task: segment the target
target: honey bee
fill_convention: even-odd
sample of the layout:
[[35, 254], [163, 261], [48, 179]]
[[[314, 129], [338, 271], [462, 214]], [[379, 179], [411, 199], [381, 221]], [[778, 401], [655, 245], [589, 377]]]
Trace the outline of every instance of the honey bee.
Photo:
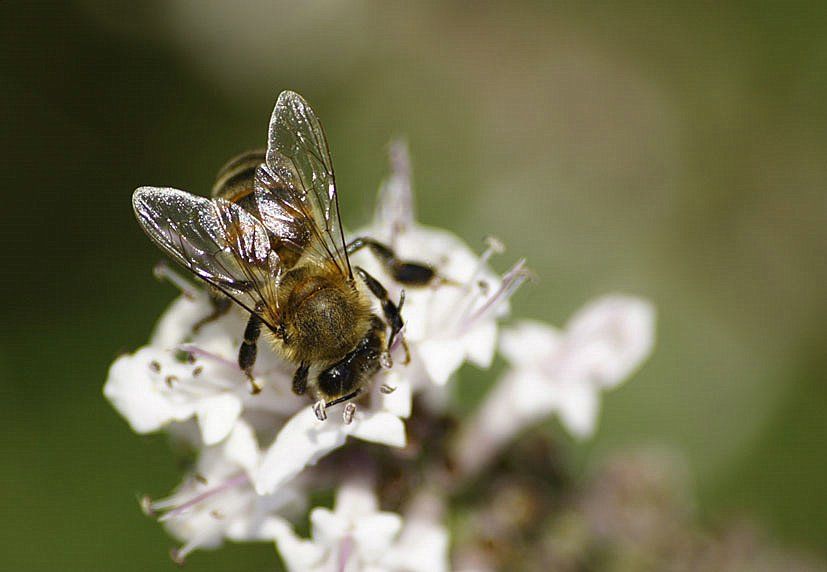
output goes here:
[[[210, 199], [171, 188], [140, 187], [133, 194], [133, 207], [139, 224], [156, 245], [179, 264], [222, 294], [215, 298], [214, 312], [200, 323], [205, 323], [226, 309], [221, 300], [232, 300], [250, 314], [237, 360], [256, 393], [260, 388], [252, 373], [257, 353], [257, 343], [262, 331], [277, 353], [297, 366], [292, 382], [293, 392], [312, 396], [316, 416], [323, 421], [328, 407], [345, 402], [344, 421], [351, 421], [356, 406], [350, 401], [362, 393], [381, 366], [391, 367], [390, 352], [403, 327], [404, 290], [397, 304], [389, 298], [385, 287], [362, 268], [352, 266], [348, 255], [367, 247], [396, 281], [409, 286], [427, 285], [437, 277], [430, 265], [398, 259], [390, 247], [365, 236], [346, 243], [341, 221], [335, 177], [326, 136], [320, 121], [304, 99], [292, 91], [281, 92], [269, 122], [267, 150], [247, 152], [231, 160], [219, 173]], [[382, 317], [374, 311], [369, 292], [380, 302]]]

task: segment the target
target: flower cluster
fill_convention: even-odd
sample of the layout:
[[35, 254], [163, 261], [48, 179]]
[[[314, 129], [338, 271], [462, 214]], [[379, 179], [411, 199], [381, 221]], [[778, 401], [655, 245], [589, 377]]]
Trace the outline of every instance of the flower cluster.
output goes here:
[[[379, 371], [351, 420], [335, 414], [320, 422], [308, 401], [291, 393], [292, 366], [270, 351], [260, 351], [253, 374], [264, 390], [252, 395], [236, 358], [245, 324], [245, 313], [236, 308], [215, 320], [199, 324], [212, 311], [207, 293], [165, 270], [183, 291], [162, 316], [148, 345], [112, 363], [103, 394], [137, 433], [164, 431], [186, 441], [199, 452], [195, 468], [167, 499], [142, 499], [144, 511], [158, 518], [183, 545], [172, 553], [178, 562], [195, 549], [217, 547], [224, 541], [274, 541], [287, 570], [449, 570], [449, 531], [442, 517], [449, 506], [450, 485], [437, 494], [438, 482], [477, 472], [523, 428], [555, 413], [566, 429], [583, 438], [595, 429], [599, 391], [616, 386], [633, 372], [652, 350], [654, 312], [647, 302], [617, 295], [587, 305], [561, 331], [535, 322], [521, 322], [500, 333], [500, 321], [509, 314], [509, 297], [529, 276], [522, 259], [500, 276], [489, 267], [490, 258], [504, 249], [496, 239], [489, 239], [481, 256], [449, 232], [421, 225], [414, 219], [408, 155], [403, 144], [392, 146], [392, 174], [382, 187], [373, 223], [359, 232], [390, 245], [401, 258], [421, 261], [435, 268], [439, 276], [430, 287], [407, 288], [403, 311], [408, 363], [398, 343], [391, 368]], [[486, 369], [499, 349], [510, 365], [476, 414], [459, 425], [457, 433], [427, 444], [429, 466], [420, 469], [423, 476], [396, 490], [388, 486], [388, 465], [408, 463], [425, 452], [422, 443], [411, 443], [411, 426], [449, 415], [447, 387], [465, 361]], [[358, 252], [355, 261], [387, 286], [392, 299], [400, 299], [402, 289], [367, 252]], [[336, 490], [334, 508], [309, 506], [310, 492]], [[312, 533], [309, 539], [299, 537], [291, 524], [309, 510]], [[342, 454], [369, 455], [365, 462], [336, 465], [331, 454], [344, 446]], [[445, 473], [445, 466], [459, 467], [458, 473]]]

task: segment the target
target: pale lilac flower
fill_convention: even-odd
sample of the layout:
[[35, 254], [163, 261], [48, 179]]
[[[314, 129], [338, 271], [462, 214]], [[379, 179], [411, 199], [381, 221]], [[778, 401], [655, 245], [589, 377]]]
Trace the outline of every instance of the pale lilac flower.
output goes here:
[[[482, 368], [489, 368], [496, 350], [497, 336], [497, 320], [508, 313], [508, 298], [527, 277], [524, 261], [519, 261], [502, 278], [488, 267], [490, 256], [503, 250], [502, 245], [494, 238], [487, 240], [487, 250], [479, 257], [456, 236], [447, 231], [422, 225], [415, 221], [408, 154], [405, 145], [397, 142], [391, 149], [391, 175], [380, 190], [379, 200], [372, 226], [362, 230], [358, 235], [367, 235], [389, 245], [401, 259], [424, 262], [435, 268], [440, 278], [431, 287], [406, 287], [403, 315], [406, 324], [404, 335], [410, 346], [413, 362], [401, 372], [413, 381], [415, 391], [427, 382], [443, 386], [466, 360]], [[380, 264], [366, 251], [355, 254], [357, 261], [387, 286], [392, 296], [398, 298], [403, 288], [384, 272]]]
[[312, 539], [301, 539], [289, 528], [278, 529], [275, 541], [289, 572], [441, 572], [448, 569], [448, 536], [444, 528], [424, 515], [412, 514], [410, 520], [404, 519], [398, 514], [378, 511], [377, 499], [365, 484], [352, 482], [341, 486], [337, 492], [334, 510], [315, 508], [310, 513]]
[[277, 513], [289, 505], [295, 505], [303, 502], [301, 493], [294, 486], [285, 486], [269, 496], [255, 493], [250, 476], [259, 463], [259, 450], [253, 430], [241, 420], [221, 444], [203, 447], [194, 472], [169, 497], [153, 501], [145, 497], [142, 502], [144, 510], [150, 515], [157, 516], [171, 534], [185, 544], [172, 552], [173, 558], [180, 563], [193, 550], [201, 548], [217, 548], [226, 539], [237, 541], [271, 540], [277, 527], [284, 526]]
[[502, 353], [511, 366], [490, 392], [467, 429], [457, 451], [466, 470], [474, 471], [520, 430], [552, 414], [557, 414], [566, 430], [578, 439], [592, 435], [596, 427], [600, 391], [615, 387], [633, 373], [649, 355], [654, 344], [655, 312], [649, 301], [615, 294], [593, 301], [573, 316], [562, 331], [538, 322], [524, 321], [503, 332], [500, 347]]
[[[411, 392], [409, 382], [390, 372], [380, 372], [373, 383], [370, 399], [371, 404], [369, 408], [358, 407], [351, 421], [347, 424], [341, 415], [331, 415], [321, 422], [309, 406], [296, 413], [279, 431], [274, 441], [265, 454], [259, 467], [254, 476], [255, 486], [259, 493], [266, 494], [278, 489], [282, 484], [290, 480], [307, 466], [314, 465], [320, 458], [343, 445], [348, 436], [394, 447], [404, 447], [406, 443], [404, 419], [411, 414]], [[385, 383], [394, 390], [388, 394], [380, 390]]]
[[112, 364], [104, 390], [105, 395], [138, 433], [154, 432], [173, 423], [196, 418], [204, 443], [210, 445], [218, 443], [229, 434], [245, 409], [267, 412], [281, 418], [295, 412], [304, 402], [292, 394], [287, 369], [273, 356], [263, 355], [256, 371], [268, 379], [263, 392], [251, 396], [250, 388], [235, 359], [244, 325], [243, 313], [233, 309], [224, 316], [192, 333], [193, 325], [212, 311], [204, 293], [177, 298], [162, 316], [150, 343], [133, 354], [121, 356]]
[[[264, 389], [254, 396], [235, 360], [244, 326], [244, 314], [234, 309], [220, 319], [205, 325], [193, 335], [192, 326], [211, 311], [204, 294], [179, 297], [161, 318], [150, 343], [133, 354], [120, 357], [111, 367], [104, 394], [139, 433], [147, 433], [193, 418], [197, 420], [203, 442], [208, 445], [220, 443], [246, 414], [265, 414], [264, 424], [276, 431], [275, 438], [252, 474], [256, 489], [262, 494], [271, 494], [306, 467], [345, 443], [348, 436], [401, 448], [406, 444], [404, 421], [411, 411], [411, 391], [409, 382], [393, 371], [379, 371], [372, 385], [369, 407], [358, 407], [350, 423], [345, 423], [341, 415], [331, 415], [326, 421], [318, 421], [307, 398], [294, 395], [291, 390], [291, 367], [265, 348], [259, 354], [255, 374]], [[394, 391], [388, 394], [381, 391], [383, 384]], [[181, 352], [194, 359], [180, 359]]]

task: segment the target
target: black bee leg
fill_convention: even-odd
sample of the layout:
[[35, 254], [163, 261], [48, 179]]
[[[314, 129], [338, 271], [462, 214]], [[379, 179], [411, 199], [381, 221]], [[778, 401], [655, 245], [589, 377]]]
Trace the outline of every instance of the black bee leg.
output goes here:
[[244, 339], [239, 350], [238, 363], [240, 367], [244, 372], [251, 384], [251, 392], [255, 394], [260, 392], [262, 388], [256, 381], [252, 374], [252, 370], [257, 356], [257, 341], [261, 332], [262, 320], [252, 313], [244, 331]]
[[302, 362], [301, 364], [294, 374], [292, 384], [293, 392], [298, 395], [302, 395], [306, 392], [307, 386], [309, 368], [309, 364]]
[[[335, 399], [328, 404], [322, 399], [316, 402], [312, 408], [316, 416], [320, 421], [324, 421], [327, 417], [326, 409], [332, 406], [348, 401], [357, 397], [361, 394], [362, 390], [359, 389], [347, 395]], [[343, 420], [346, 425], [351, 424], [357, 408], [355, 403], [351, 402], [346, 404], [343, 410]]]
[[197, 333], [201, 327], [218, 319], [228, 312], [232, 306], [232, 302], [230, 298], [212, 290], [209, 293], [209, 300], [212, 308], [212, 312], [194, 324], [192, 329], [193, 333]]
[[402, 284], [416, 286], [424, 286], [432, 282], [437, 275], [434, 269], [427, 265], [411, 261], [403, 261], [398, 259], [391, 248], [369, 237], [359, 237], [350, 242], [347, 246], [347, 254], [353, 254], [366, 246], [382, 264], [387, 272], [398, 282]]
[[[356, 267], [356, 271], [360, 277], [366, 284], [376, 298], [380, 301], [385, 319], [391, 329], [391, 333], [388, 339], [387, 348], [387, 359], [389, 362], [389, 355], [395, 339], [402, 329], [404, 325], [401, 315], [400, 309], [404, 303], [404, 290], [401, 296], [399, 306], [393, 303], [388, 297], [387, 291], [381, 283], [360, 267]], [[409, 349], [403, 338], [402, 342], [405, 349], [406, 357], [406, 364], [410, 361]], [[382, 364], [388, 366], [390, 364]]]

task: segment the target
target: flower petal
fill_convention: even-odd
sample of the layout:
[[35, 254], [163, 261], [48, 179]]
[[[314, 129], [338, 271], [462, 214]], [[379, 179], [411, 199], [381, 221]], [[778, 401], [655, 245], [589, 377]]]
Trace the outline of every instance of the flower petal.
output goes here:
[[409, 381], [403, 378], [397, 372], [391, 372], [380, 381], [394, 389], [390, 394], [380, 393], [381, 409], [389, 412], [400, 418], [407, 418], [410, 416], [412, 407], [412, 394], [411, 385]]
[[150, 347], [145, 347], [133, 354], [119, 357], [110, 368], [107, 380], [103, 390], [105, 396], [127, 421], [136, 433], [148, 433], [158, 430], [171, 421], [176, 420], [180, 421], [192, 416], [192, 409], [184, 405], [174, 404], [152, 379], [151, 370], [154, 364], [164, 363], [167, 359], [166, 353]]
[[341, 430], [341, 424], [337, 424], [333, 418], [323, 421], [318, 420], [310, 407], [305, 407], [297, 413], [284, 425], [267, 451], [254, 477], [256, 491], [260, 494], [270, 494], [282, 484], [300, 472], [305, 466], [315, 464], [322, 456], [344, 444], [347, 434]]
[[593, 435], [597, 422], [599, 406], [599, 390], [584, 380], [576, 382], [560, 384], [560, 399], [557, 407], [561, 422], [569, 433], [576, 438], [584, 439]]
[[363, 440], [401, 448], [405, 446], [406, 442], [405, 426], [402, 420], [394, 414], [384, 411], [370, 411], [365, 413], [358, 413], [352, 424], [346, 427], [351, 435]]
[[230, 393], [223, 393], [199, 400], [195, 405], [195, 410], [204, 443], [208, 445], [216, 444], [225, 438], [233, 428], [242, 411], [242, 402], [237, 396]]
[[385, 512], [379, 512], [357, 520], [352, 534], [357, 545], [361, 558], [369, 562], [373, 562], [386, 552], [402, 527], [402, 518], [397, 514]]
[[558, 349], [562, 337], [557, 329], [540, 322], [527, 320], [522, 320], [513, 327], [503, 330], [500, 336], [499, 349], [503, 356], [513, 365], [538, 364], [547, 359]]
[[497, 324], [493, 321], [484, 321], [472, 327], [465, 337], [464, 343], [469, 361], [478, 367], [486, 369], [491, 366], [497, 345]]
[[604, 387], [614, 387], [630, 375], [651, 352], [654, 342], [655, 314], [653, 306], [645, 300], [625, 296], [615, 295], [601, 298], [587, 305], [572, 318], [566, 328], [566, 342], [572, 349], [569, 354], [563, 377], [571, 379], [588, 378]]
[[465, 357], [464, 345], [462, 340], [454, 338], [447, 338], [439, 339], [433, 338], [422, 342], [417, 346], [421, 359], [428, 374], [434, 383], [438, 385], [445, 385], [450, 378], [462, 364]]
[[223, 445], [223, 452], [227, 459], [239, 465], [251, 474], [257, 466], [259, 461], [260, 453], [255, 435], [249, 424], [242, 420], [235, 423], [231, 432]]
[[182, 295], [175, 299], [164, 312], [155, 327], [150, 341], [151, 345], [166, 349], [172, 348], [179, 344], [188, 337], [192, 335], [192, 328], [198, 321], [209, 314], [211, 310], [206, 296], [199, 296], [193, 299], [188, 298]]

